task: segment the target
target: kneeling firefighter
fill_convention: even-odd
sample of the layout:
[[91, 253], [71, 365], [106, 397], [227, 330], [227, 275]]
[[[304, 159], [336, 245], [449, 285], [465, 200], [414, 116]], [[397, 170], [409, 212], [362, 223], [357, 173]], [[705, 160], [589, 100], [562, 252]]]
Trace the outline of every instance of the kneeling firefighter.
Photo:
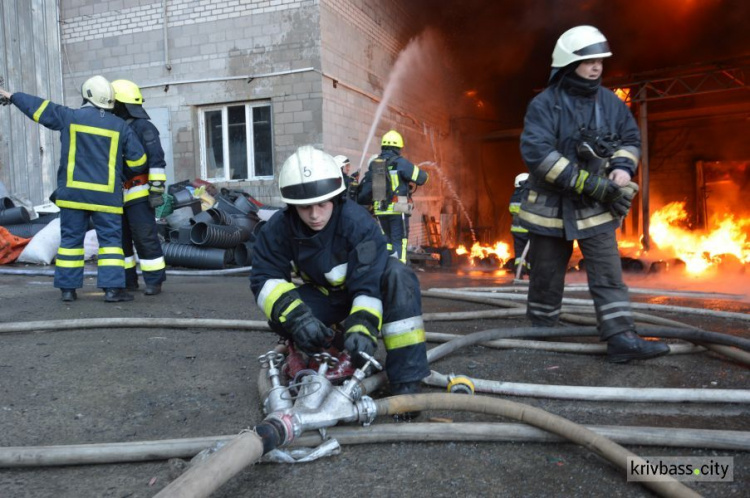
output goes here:
[[[388, 257], [385, 239], [376, 222], [364, 208], [346, 197], [346, 188], [340, 168], [331, 156], [310, 146], [302, 146], [284, 162], [279, 177], [280, 194], [287, 207], [274, 214], [258, 235], [254, 249], [251, 288], [271, 327], [282, 337], [292, 342], [296, 348], [311, 355], [332, 345], [349, 351], [355, 364], [362, 365], [365, 360], [357, 353], [373, 354], [377, 346], [377, 337], [381, 332], [387, 353], [386, 370], [392, 394], [419, 393], [421, 380], [429, 374], [419, 283], [413, 271], [395, 258]], [[299, 288], [291, 282], [293, 272], [305, 282]], [[344, 333], [336, 333], [329, 327], [342, 322]]]

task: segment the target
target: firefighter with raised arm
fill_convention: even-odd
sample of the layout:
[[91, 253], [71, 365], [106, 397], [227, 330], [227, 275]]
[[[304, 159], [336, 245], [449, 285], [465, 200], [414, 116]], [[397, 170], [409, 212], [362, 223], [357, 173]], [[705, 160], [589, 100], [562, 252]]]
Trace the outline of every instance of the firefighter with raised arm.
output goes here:
[[373, 212], [379, 221], [387, 240], [388, 252], [405, 263], [406, 259], [409, 230], [409, 221], [413, 207], [412, 193], [414, 188], [425, 184], [428, 180], [428, 173], [423, 171], [400, 154], [405, 144], [402, 135], [393, 129], [383, 135], [381, 142], [381, 153], [370, 162], [368, 170], [360, 186], [358, 200], [359, 204], [372, 204]]
[[639, 130], [629, 109], [612, 91], [601, 86], [603, 60], [612, 55], [607, 39], [593, 26], [577, 26], [563, 33], [557, 41], [552, 56], [552, 70], [548, 87], [533, 99], [528, 107], [521, 136], [521, 155], [530, 171], [528, 193], [523, 200], [518, 217], [520, 225], [530, 231], [530, 259], [532, 263], [528, 297], [527, 315], [534, 326], [555, 326], [560, 314], [567, 266], [576, 239], [584, 257], [589, 289], [594, 301], [600, 339], [607, 342], [607, 361], [618, 363], [656, 357], [669, 352], [669, 347], [662, 342], [645, 340], [637, 335], [627, 287], [623, 281], [621, 264], [616, 235], [621, 219], [628, 212], [634, 191], [632, 181], [639, 161], [641, 140]]
[[[413, 270], [386, 253], [384, 237], [372, 216], [361, 206], [347, 198], [343, 176], [340, 168], [331, 156], [311, 146], [302, 146], [285, 161], [279, 174], [280, 195], [287, 207], [273, 215], [259, 233], [254, 249], [251, 277], [251, 290], [273, 329], [297, 349], [311, 355], [333, 346], [349, 352], [355, 366], [365, 363], [359, 352], [374, 354], [381, 334], [386, 350], [386, 370], [392, 394], [419, 393], [421, 380], [429, 374], [419, 284]], [[292, 282], [293, 273], [305, 282], [299, 287]], [[343, 335], [330, 328], [342, 323]]]
[[84, 269], [84, 240], [90, 220], [93, 224], [99, 245], [97, 268], [97, 287], [104, 289], [106, 302], [132, 301], [134, 297], [126, 291], [124, 260], [121, 238], [123, 205], [122, 182], [140, 173], [146, 168], [146, 155], [136, 135], [126, 123], [111, 112], [114, 107], [114, 91], [109, 81], [99, 74], [86, 80], [81, 87], [83, 102], [79, 109], [69, 108], [38, 97], [19, 92], [12, 94], [0, 88], [0, 97], [6, 98], [34, 121], [61, 134], [60, 164], [57, 173], [57, 188], [53, 194], [54, 202], [60, 209], [61, 242], [55, 261], [54, 287], [61, 289], [63, 302], [71, 302], [77, 299], [76, 290], [83, 287]]
[[158, 295], [166, 278], [166, 266], [163, 252], [157, 231], [155, 208], [162, 204], [166, 180], [164, 152], [159, 139], [159, 133], [142, 105], [144, 101], [139, 87], [131, 81], [119, 79], [112, 82], [115, 93], [115, 104], [114, 113], [124, 119], [136, 134], [147, 153], [147, 170], [135, 177], [126, 181], [123, 186], [124, 202], [123, 235], [123, 248], [125, 260], [126, 282], [128, 290], [138, 289], [138, 278], [133, 247], [134, 243], [146, 288], [143, 295]]

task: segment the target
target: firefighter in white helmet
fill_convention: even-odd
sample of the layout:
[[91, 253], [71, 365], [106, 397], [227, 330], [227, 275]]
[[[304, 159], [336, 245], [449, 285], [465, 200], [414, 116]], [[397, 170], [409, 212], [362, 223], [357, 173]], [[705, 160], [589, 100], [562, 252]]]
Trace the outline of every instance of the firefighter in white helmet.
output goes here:
[[359, 172], [352, 172], [352, 165], [348, 157], [342, 155], [338, 155], [333, 158], [340, 168], [344, 179], [347, 192], [347, 196], [351, 199], [356, 200], [357, 191], [359, 186], [358, 181]]
[[[421, 379], [429, 374], [422, 316], [419, 283], [412, 270], [387, 254], [385, 239], [376, 222], [364, 208], [346, 197], [342, 170], [332, 156], [311, 146], [302, 146], [285, 161], [279, 174], [280, 195], [287, 207], [273, 215], [260, 232], [254, 247], [251, 288], [271, 327], [297, 349], [310, 354], [332, 347], [349, 352], [355, 365], [364, 363], [358, 352], [374, 353], [381, 334], [386, 350], [386, 370], [393, 395], [419, 392]], [[297, 286], [291, 281], [293, 273], [304, 281], [303, 285]], [[343, 334], [334, 333], [331, 327], [343, 323]]]
[[422, 170], [401, 155], [404, 144], [403, 136], [395, 130], [390, 130], [381, 137], [381, 153], [374, 159], [369, 162], [369, 168], [361, 183], [358, 198], [358, 203], [372, 206], [373, 212], [378, 219], [386, 236], [389, 252], [403, 262], [406, 262], [409, 227], [409, 221], [413, 207], [411, 195], [414, 188], [425, 184], [428, 180], [428, 173]]
[[560, 315], [566, 269], [576, 240], [584, 257], [589, 286], [595, 305], [600, 339], [607, 342], [607, 361], [621, 363], [636, 359], [652, 358], [668, 353], [669, 347], [664, 343], [644, 340], [637, 335], [627, 289], [623, 281], [616, 235], [622, 216], [627, 214], [633, 195], [625, 188], [634, 176], [639, 161], [641, 140], [639, 130], [629, 109], [613, 92], [601, 86], [604, 59], [612, 55], [607, 39], [593, 26], [577, 26], [563, 33], [557, 41], [552, 56], [552, 69], [548, 87], [531, 101], [528, 107], [521, 137], [521, 155], [530, 172], [527, 196], [523, 199], [518, 216], [519, 224], [530, 232], [530, 259], [532, 263], [528, 297], [527, 315], [534, 326], [555, 326]]
[[[524, 275], [528, 275], [530, 266], [528, 262], [528, 253], [525, 258], [523, 254], [529, 239], [528, 230], [520, 225], [518, 217], [522, 200], [527, 193], [527, 185], [528, 173], [520, 173], [515, 177], [514, 184], [514, 190], [512, 194], [509, 206], [509, 210], [512, 216], [512, 220], [510, 232], [513, 238], [514, 252], [513, 270], [515, 274], [522, 278]], [[522, 266], [519, 274], [519, 266]]]
[[84, 267], [84, 237], [91, 219], [96, 231], [99, 246], [97, 286], [105, 290], [105, 302], [131, 301], [134, 297], [126, 292], [124, 261], [121, 239], [123, 204], [122, 182], [142, 172], [146, 166], [146, 155], [136, 135], [125, 122], [111, 112], [115, 103], [114, 91], [109, 81], [99, 74], [86, 80], [81, 87], [83, 103], [79, 109], [72, 109], [41, 98], [19, 92], [11, 94], [0, 87], [0, 97], [6, 98], [30, 118], [48, 128], [60, 131], [62, 147], [57, 175], [57, 188], [53, 194], [54, 202], [60, 209], [61, 243], [56, 256], [54, 286], [61, 289], [63, 301], [69, 302], [77, 300], [76, 289], [83, 287]]

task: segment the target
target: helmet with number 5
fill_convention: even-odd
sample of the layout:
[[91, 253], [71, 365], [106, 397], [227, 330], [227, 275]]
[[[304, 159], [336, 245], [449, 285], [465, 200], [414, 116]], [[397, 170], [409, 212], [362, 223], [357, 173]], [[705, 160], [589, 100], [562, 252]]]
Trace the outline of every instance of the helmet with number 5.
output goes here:
[[299, 205], [309, 205], [331, 200], [346, 189], [341, 169], [332, 156], [309, 145], [298, 148], [283, 164], [279, 176], [279, 188], [282, 201], [288, 204]]

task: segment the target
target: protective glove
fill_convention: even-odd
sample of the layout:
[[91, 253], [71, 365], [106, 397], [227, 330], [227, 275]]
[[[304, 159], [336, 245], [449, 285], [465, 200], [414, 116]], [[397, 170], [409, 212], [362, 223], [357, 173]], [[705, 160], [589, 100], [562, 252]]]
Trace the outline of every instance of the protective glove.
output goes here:
[[307, 305], [301, 300], [296, 292], [288, 291], [280, 296], [274, 305], [271, 314], [271, 321], [278, 323], [299, 349], [306, 353], [310, 354], [318, 351], [322, 348], [330, 347], [330, 343], [334, 336], [334, 332], [317, 319]]
[[164, 204], [164, 200], [163, 195], [165, 191], [164, 182], [160, 181], [155, 181], [153, 182], [149, 182], [149, 204], [152, 208], [156, 208]]
[[2, 96], [0, 96], [0, 106], [5, 106], [10, 104], [11, 102], [9, 98]]
[[357, 367], [361, 367], [367, 360], [358, 353], [363, 352], [369, 355], [373, 355], [377, 348], [377, 337], [380, 318], [364, 310], [358, 310], [348, 316], [344, 322], [345, 334], [344, 348], [351, 354], [353, 364]]
[[629, 182], [626, 186], [620, 188], [622, 193], [622, 197], [614, 201], [610, 205], [610, 210], [615, 216], [624, 217], [628, 214], [632, 204], [632, 200], [638, 192], [639, 188], [637, 184], [633, 182]]
[[585, 195], [601, 203], [612, 203], [622, 197], [623, 193], [615, 183], [607, 178], [599, 175], [593, 175], [585, 170], [580, 170], [574, 182], [574, 188], [575, 192]]

